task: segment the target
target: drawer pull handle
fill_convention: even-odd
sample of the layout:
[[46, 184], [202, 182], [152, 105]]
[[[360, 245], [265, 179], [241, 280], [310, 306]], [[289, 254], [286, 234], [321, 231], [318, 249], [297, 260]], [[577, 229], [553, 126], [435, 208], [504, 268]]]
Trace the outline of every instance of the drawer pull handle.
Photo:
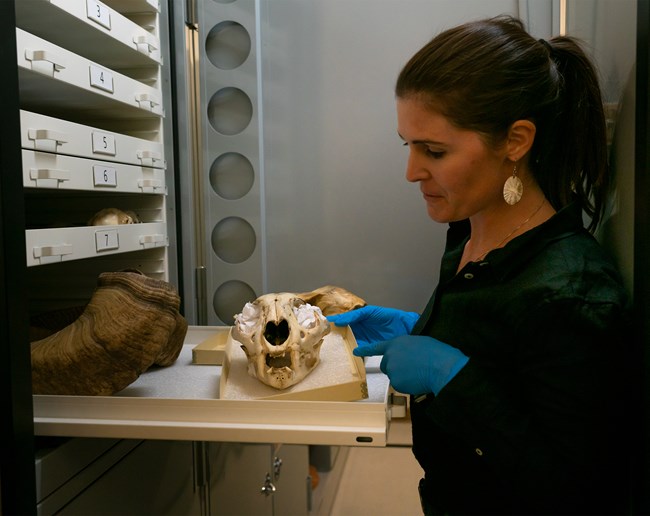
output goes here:
[[71, 254], [73, 253], [73, 246], [70, 244], [57, 244], [59, 245], [54, 245], [35, 247], [33, 248], [33, 252], [34, 258], [38, 258], [54, 256], [61, 256]]
[[147, 93], [143, 93], [135, 96], [136, 101], [142, 109], [152, 110], [161, 103], [160, 102], [159, 99], [152, 95]]
[[67, 137], [62, 133], [48, 129], [30, 129], [28, 131], [28, 139], [34, 141], [34, 149], [49, 152], [57, 152], [58, 145], [62, 145], [68, 141]]
[[141, 162], [143, 166], [155, 167], [157, 162], [162, 162], [162, 158], [161, 154], [154, 151], [148, 150], [141, 150], [137, 152], [137, 157]]
[[134, 42], [138, 51], [146, 55], [148, 55], [159, 48], [159, 43], [158, 39], [151, 35], [141, 35], [133, 37], [133, 42]]
[[158, 244], [165, 241], [165, 235], [161, 234], [152, 234], [148, 235], [141, 235], [139, 240], [140, 244]]
[[53, 77], [55, 72], [60, 71], [66, 67], [61, 64], [60, 58], [50, 52], [43, 50], [37, 50], [25, 49], [25, 59], [32, 62], [32, 70]]
[[70, 180], [70, 172], [66, 170], [54, 169], [38, 169], [30, 168], [30, 179], [38, 181], [47, 179], [56, 180], [59, 182], [68, 181]]
[[164, 187], [161, 180], [151, 179], [141, 179], [139, 180], [138, 181], [138, 187], [141, 188], [151, 188], [155, 189]]

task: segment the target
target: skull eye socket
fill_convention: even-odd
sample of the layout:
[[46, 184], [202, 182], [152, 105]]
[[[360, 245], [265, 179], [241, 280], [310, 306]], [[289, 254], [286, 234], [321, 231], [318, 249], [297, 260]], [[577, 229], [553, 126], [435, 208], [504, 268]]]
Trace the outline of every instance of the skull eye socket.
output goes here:
[[264, 337], [269, 344], [276, 346], [283, 344], [287, 340], [289, 336], [289, 326], [287, 320], [283, 320], [277, 325], [273, 322], [267, 322], [264, 333]]

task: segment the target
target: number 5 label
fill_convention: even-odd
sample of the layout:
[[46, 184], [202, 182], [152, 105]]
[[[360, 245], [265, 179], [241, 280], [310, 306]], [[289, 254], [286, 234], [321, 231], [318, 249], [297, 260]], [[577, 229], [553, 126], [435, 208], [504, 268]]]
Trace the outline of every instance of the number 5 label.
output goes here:
[[111, 29], [110, 12], [107, 6], [96, 0], [86, 0], [87, 8], [87, 17], [97, 23], [105, 27], [110, 30]]
[[92, 152], [98, 154], [116, 155], [116, 146], [115, 139], [114, 135], [98, 132], [92, 132]]

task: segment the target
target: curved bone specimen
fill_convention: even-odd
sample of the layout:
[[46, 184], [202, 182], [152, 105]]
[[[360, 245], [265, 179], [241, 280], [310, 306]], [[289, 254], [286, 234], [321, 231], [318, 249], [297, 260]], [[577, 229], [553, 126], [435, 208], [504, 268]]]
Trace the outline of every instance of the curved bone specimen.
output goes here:
[[312, 291], [297, 294], [295, 295], [308, 303], [319, 307], [324, 315], [333, 315], [344, 312], [363, 307], [367, 304], [364, 300], [346, 289], [337, 286], [327, 285]]
[[130, 224], [139, 223], [140, 221], [137, 215], [131, 211], [123, 211], [116, 208], [107, 208], [99, 211], [88, 221], [88, 225], [111, 225]]
[[121, 390], [137, 379], [139, 375], [153, 365], [168, 366], [175, 362], [181, 350], [187, 328], [187, 322], [179, 312], [180, 297], [171, 284], [142, 275], [138, 272], [125, 271], [102, 273], [98, 279], [98, 285], [89, 303], [77, 320], [51, 336], [31, 343], [32, 383], [34, 394], [93, 395], [110, 395]]
[[248, 373], [262, 382], [277, 389], [284, 389], [301, 381], [317, 366], [320, 360], [320, 349], [324, 338], [330, 331], [329, 323], [318, 307], [308, 304], [295, 293], [275, 293], [261, 296], [251, 303], [247, 303], [240, 314], [236, 314], [232, 334], [233, 338], [239, 342], [248, 359]]

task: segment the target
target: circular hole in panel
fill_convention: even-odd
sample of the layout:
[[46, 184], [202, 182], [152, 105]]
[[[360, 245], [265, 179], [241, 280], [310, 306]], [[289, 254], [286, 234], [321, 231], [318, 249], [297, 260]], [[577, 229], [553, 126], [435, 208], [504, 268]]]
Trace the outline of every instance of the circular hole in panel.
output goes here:
[[245, 282], [238, 280], [231, 280], [225, 282], [216, 289], [213, 298], [213, 307], [216, 314], [222, 322], [229, 325], [233, 323], [233, 316], [240, 313], [246, 303], [255, 300], [257, 296], [252, 288]]
[[239, 217], [228, 217], [221, 220], [214, 228], [212, 232], [212, 247], [217, 256], [226, 262], [231, 263], [241, 263], [250, 257], [255, 249], [256, 243], [256, 235], [252, 226], [245, 220]]
[[208, 118], [213, 128], [218, 132], [225, 135], [234, 135], [243, 131], [248, 125], [252, 119], [253, 109], [252, 103], [248, 95], [238, 88], [232, 87], [226, 87], [216, 92], [209, 101], [208, 108]]
[[225, 21], [218, 24], [210, 30], [205, 43], [207, 57], [213, 65], [220, 69], [229, 70], [236, 68], [245, 62], [250, 53], [251, 47], [251, 41], [250, 36], [246, 29], [239, 23], [231, 21]]
[[214, 161], [210, 169], [210, 182], [212, 187], [217, 194], [224, 199], [233, 200], [240, 199], [250, 191], [254, 182], [254, 170], [252, 165], [246, 157], [236, 152], [229, 152], [221, 155]]

